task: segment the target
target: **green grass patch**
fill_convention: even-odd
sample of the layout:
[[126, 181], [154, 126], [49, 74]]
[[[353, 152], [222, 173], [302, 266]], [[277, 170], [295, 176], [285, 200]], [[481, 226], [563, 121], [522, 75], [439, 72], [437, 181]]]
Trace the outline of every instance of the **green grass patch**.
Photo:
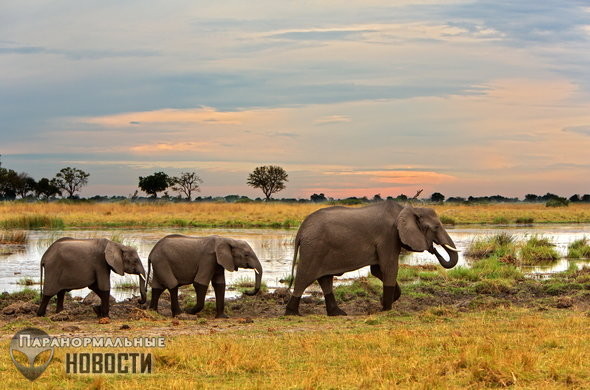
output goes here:
[[471, 281], [478, 281], [486, 279], [497, 279], [520, 280], [524, 279], [524, 275], [522, 271], [514, 265], [505, 263], [496, 257], [492, 257], [476, 261], [471, 268], [461, 267], [457, 267], [448, 271], [447, 274], [450, 278], [457, 279], [461, 279]]
[[[245, 293], [246, 291], [250, 291], [254, 288], [255, 284], [255, 280], [251, 278], [244, 277], [240, 277], [242, 278], [237, 279], [232, 285], [233, 288], [242, 293]], [[265, 282], [261, 283], [260, 291], [264, 292], [268, 292], [268, 287]]]
[[383, 289], [381, 281], [373, 276], [357, 278], [353, 283], [335, 287], [333, 291], [334, 295], [338, 301], [349, 301], [359, 297], [380, 296]]
[[543, 237], [533, 236], [526, 241], [520, 250], [520, 257], [522, 264], [527, 265], [545, 264], [553, 262], [559, 259], [559, 255], [555, 249], [553, 244], [546, 238]]
[[453, 218], [448, 216], [442, 215], [439, 218], [441, 222], [442, 223], [446, 225], [454, 225], [456, 224], [456, 220]]
[[509, 223], [509, 221], [506, 217], [498, 216], [500, 217], [496, 217], [492, 220], [492, 224], [503, 225], [505, 225]]
[[568, 251], [567, 258], [590, 258], [590, 245], [587, 238], [583, 237], [582, 239], [576, 240], [568, 245]]
[[528, 225], [533, 224], [534, 220], [534, 218], [528, 217], [519, 217], [515, 219], [515, 223], [518, 224], [526, 224]]
[[35, 229], [63, 229], [65, 225], [63, 220], [60, 218], [51, 217], [44, 215], [26, 215], [24, 216], [7, 219], [1, 222], [0, 224], [3, 228], [8, 229], [24, 229], [28, 230]]
[[514, 236], [507, 233], [500, 233], [495, 235], [474, 239], [469, 246], [465, 254], [469, 257], [476, 259], [480, 259], [494, 256], [499, 257], [516, 256], [516, 245]]

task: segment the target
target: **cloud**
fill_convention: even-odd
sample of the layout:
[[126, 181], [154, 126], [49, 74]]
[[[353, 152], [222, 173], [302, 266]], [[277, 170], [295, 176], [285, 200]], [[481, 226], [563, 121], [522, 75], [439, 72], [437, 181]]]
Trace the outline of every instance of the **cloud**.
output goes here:
[[316, 119], [314, 122], [315, 124], [320, 125], [325, 125], [339, 123], [344, 123], [351, 122], [352, 120], [349, 116], [343, 115], [328, 115], [330, 116], [326, 116]]
[[26, 46], [15, 45], [11, 46], [0, 47], [0, 55], [5, 54], [18, 54], [22, 55], [39, 54], [60, 55], [72, 60], [95, 59], [137, 57], [148, 57], [161, 55], [157, 51], [149, 50], [136, 50], [130, 49], [126, 50], [104, 49], [56, 49], [37, 46]]
[[367, 177], [370, 181], [395, 185], [434, 184], [455, 181], [457, 178], [453, 176], [432, 171], [408, 170], [366, 170], [364, 171], [338, 171], [326, 172], [326, 175], [345, 176], [360, 176]]
[[582, 125], [580, 126], [571, 126], [563, 128], [563, 131], [567, 132], [571, 132], [578, 133], [584, 135], [589, 135], [590, 137], [590, 125]]
[[204, 142], [179, 142], [175, 143], [165, 143], [145, 144], [134, 146], [129, 148], [131, 152], [139, 153], [162, 152], [167, 152], [171, 151], [184, 152], [190, 151], [191, 152], [199, 152], [206, 151], [214, 145], [212, 143]]

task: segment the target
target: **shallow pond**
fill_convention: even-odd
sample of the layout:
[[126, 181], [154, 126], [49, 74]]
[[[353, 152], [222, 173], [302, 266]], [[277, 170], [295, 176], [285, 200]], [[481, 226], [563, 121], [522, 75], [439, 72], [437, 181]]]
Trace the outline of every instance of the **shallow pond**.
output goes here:
[[[170, 233], [179, 233], [198, 236], [217, 235], [246, 240], [252, 247], [261, 261], [264, 271], [263, 280], [270, 289], [285, 286], [279, 281], [290, 274], [293, 255], [293, 241], [297, 230], [267, 229], [146, 229], [142, 230], [78, 230], [56, 231], [29, 231], [29, 241], [25, 247], [0, 247], [0, 291], [14, 292], [24, 287], [18, 282], [26, 278], [39, 281], [39, 263], [42, 255], [52, 242], [61, 237], [68, 236], [78, 238], [120, 238], [124, 244], [136, 247], [146, 269], [148, 254], [159, 239]], [[590, 238], [590, 225], [540, 225], [523, 227], [503, 227], [459, 226], [446, 229], [461, 252], [458, 266], [470, 266], [462, 254], [474, 238], [504, 232], [515, 235], [518, 241], [533, 235], [537, 235], [549, 238], [556, 246], [557, 251], [564, 257], [569, 243], [585, 236]], [[116, 288], [116, 286], [129, 282], [137, 284], [137, 276], [121, 276], [111, 273], [112, 294], [118, 301], [139, 293], [136, 291]], [[572, 260], [562, 259], [549, 267], [527, 267], [523, 271], [533, 274], [543, 275], [566, 270]], [[401, 259], [402, 263], [414, 265], [423, 264], [438, 264], [436, 257], [426, 252], [409, 254]], [[250, 270], [240, 270], [236, 272], [226, 272], [226, 282], [228, 286], [241, 279], [254, 279], [254, 272]], [[368, 275], [368, 267], [342, 275], [339, 280]], [[73, 296], [84, 296], [88, 294], [88, 289], [71, 291]], [[588, 261], [574, 261], [579, 266], [590, 264]], [[231, 296], [232, 292], [228, 291], [226, 296]], [[39, 288], [38, 284], [30, 287]], [[443, 255], [445, 250], [439, 250]]]

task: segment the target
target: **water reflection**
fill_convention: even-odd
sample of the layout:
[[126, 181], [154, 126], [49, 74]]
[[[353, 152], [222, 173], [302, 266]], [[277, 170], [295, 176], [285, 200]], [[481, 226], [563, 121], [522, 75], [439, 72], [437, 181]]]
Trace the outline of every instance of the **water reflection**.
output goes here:
[[[293, 255], [293, 241], [297, 230], [260, 229], [145, 229], [143, 230], [102, 230], [98, 231], [80, 230], [56, 231], [30, 231], [28, 245], [20, 248], [1, 248], [0, 253], [0, 291], [14, 292], [23, 288], [18, 281], [27, 278], [39, 281], [39, 263], [42, 255], [52, 242], [61, 237], [68, 236], [76, 238], [121, 238], [124, 244], [133, 246], [137, 249], [147, 271], [147, 256], [157, 241], [164, 236], [171, 233], [178, 233], [197, 236], [217, 235], [246, 240], [257, 254], [262, 264], [264, 271], [263, 280], [270, 289], [283, 286], [279, 281], [290, 274]], [[474, 239], [483, 235], [491, 235], [503, 232], [514, 235], [517, 241], [524, 240], [533, 235], [541, 235], [550, 239], [562, 256], [566, 256], [568, 244], [585, 236], [590, 237], [590, 225], [545, 225], [530, 227], [503, 227], [499, 228], [464, 226], [447, 229], [460, 252], [458, 266], [470, 266], [463, 254], [465, 250]], [[525, 267], [524, 272], [536, 274], [545, 274], [564, 271], [569, 267], [571, 260], [562, 259], [550, 266], [544, 267]], [[438, 264], [436, 258], [427, 252], [409, 254], [401, 259], [402, 263], [413, 265], [426, 264]], [[226, 279], [228, 286], [240, 279], [254, 279], [254, 273], [250, 270], [240, 270], [236, 272], [226, 272]], [[122, 277], [112, 272], [111, 277], [111, 286], [116, 286], [129, 283], [137, 284], [137, 277], [128, 275]], [[111, 293], [118, 301], [134, 295], [138, 296], [140, 292], [126, 289], [112, 289]], [[340, 279], [353, 278], [368, 275], [369, 269], [365, 268], [344, 274]], [[89, 289], [71, 291], [73, 296], [85, 296]], [[587, 261], [573, 261], [580, 267], [590, 263]], [[228, 296], [235, 294], [228, 290]], [[441, 254], [445, 255], [445, 251], [440, 249]], [[31, 288], [40, 288], [37, 284]]]

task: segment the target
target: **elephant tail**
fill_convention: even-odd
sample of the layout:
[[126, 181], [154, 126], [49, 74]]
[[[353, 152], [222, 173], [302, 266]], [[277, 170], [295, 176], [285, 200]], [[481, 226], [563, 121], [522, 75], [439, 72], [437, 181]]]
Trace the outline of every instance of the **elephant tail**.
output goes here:
[[289, 282], [288, 290], [290, 290], [294, 281], [294, 273], [296, 265], [297, 259], [300, 244], [300, 240], [299, 231], [295, 239], [294, 248], [294, 254], [293, 258], [291, 274]]

